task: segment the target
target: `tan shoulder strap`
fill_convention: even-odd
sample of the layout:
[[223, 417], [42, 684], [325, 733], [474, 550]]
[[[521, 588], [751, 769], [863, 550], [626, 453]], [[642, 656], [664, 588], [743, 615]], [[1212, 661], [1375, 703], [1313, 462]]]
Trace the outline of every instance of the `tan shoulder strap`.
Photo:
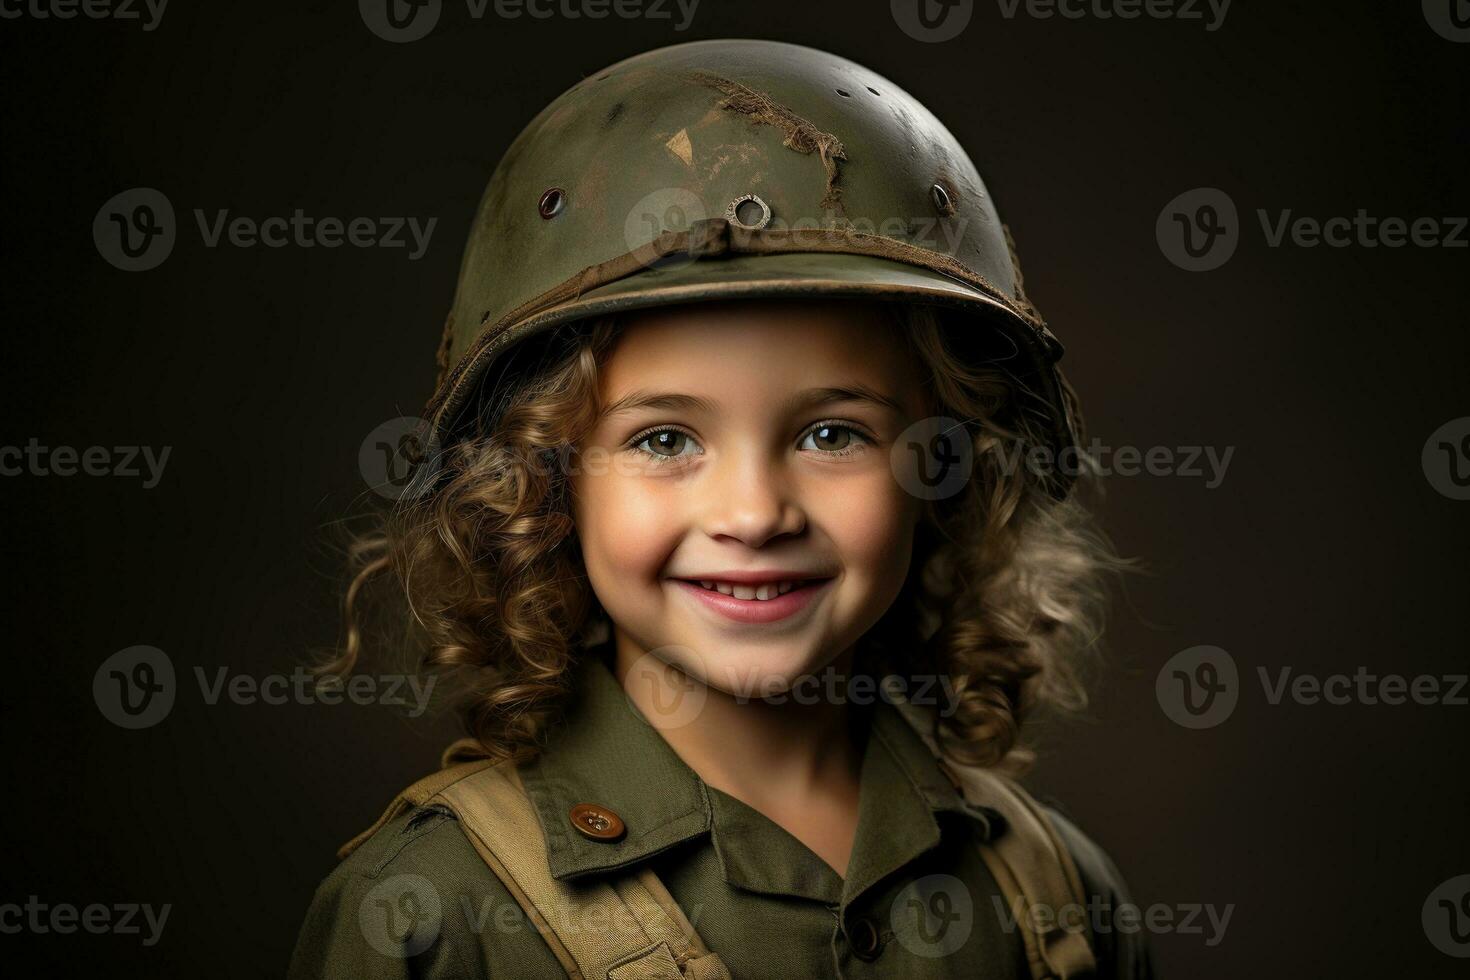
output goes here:
[[1021, 933], [1032, 977], [1036, 980], [1067, 980], [1094, 975], [1097, 966], [1088, 935], [1085, 892], [1074, 861], [1043, 809], [1019, 785], [994, 771], [947, 765], [971, 805], [988, 807], [1002, 815], [1006, 828], [980, 847], [981, 855], [995, 878]]
[[688, 920], [657, 877], [647, 868], [612, 880], [574, 886], [551, 877], [541, 825], [513, 766], [504, 765], [482, 770], [441, 790], [434, 799], [452, 807], [473, 845], [529, 915], [571, 977], [587, 980], [728, 980], [729, 974], [721, 961], [705, 947]]
[[[343, 857], [379, 828], [409, 807], [440, 804], [452, 809], [468, 839], [526, 913], [572, 980], [730, 980], [729, 972], [717, 954], [711, 953], [660, 880], [647, 868], [594, 884], [571, 885], [551, 877], [541, 825], [513, 764], [481, 759], [453, 765], [414, 784], [398, 796], [374, 826], [343, 847], [339, 854]], [[456, 757], [452, 749], [445, 760]]]
[[345, 858], [380, 829], [404, 811], [424, 805], [442, 789], [474, 773], [490, 767], [492, 763], [488, 760], [480, 759], [442, 769], [416, 782], [398, 794], [374, 824], [340, 847], [337, 853], [339, 859]]
[[995, 771], [952, 764], [937, 747], [932, 730], [932, 719], [924, 709], [900, 700], [893, 704], [928, 747], [942, 769], [971, 806], [991, 808], [1003, 818], [1006, 826], [990, 840], [981, 842], [979, 852], [996, 881], [1021, 933], [1032, 980], [1072, 980], [1097, 973], [1086, 916], [1087, 897], [1073, 858], [1043, 810], [1018, 783]]

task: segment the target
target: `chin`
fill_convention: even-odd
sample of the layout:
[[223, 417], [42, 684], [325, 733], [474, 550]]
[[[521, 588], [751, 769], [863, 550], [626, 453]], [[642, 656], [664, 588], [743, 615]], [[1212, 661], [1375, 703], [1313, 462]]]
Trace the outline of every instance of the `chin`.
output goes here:
[[754, 699], [787, 692], [796, 681], [805, 675], [818, 673], [834, 659], [836, 653], [814, 648], [810, 643], [794, 642], [753, 644], [736, 641], [721, 644], [713, 649], [708, 639], [691, 644], [682, 644], [684, 656], [675, 661], [675, 665], [706, 686], [735, 697]]

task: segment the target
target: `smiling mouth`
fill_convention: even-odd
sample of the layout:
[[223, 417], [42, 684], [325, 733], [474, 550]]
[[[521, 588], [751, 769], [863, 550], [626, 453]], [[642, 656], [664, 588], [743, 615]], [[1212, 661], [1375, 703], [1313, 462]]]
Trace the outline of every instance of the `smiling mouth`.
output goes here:
[[722, 582], [718, 580], [671, 579], [677, 586], [707, 612], [737, 624], [766, 625], [793, 619], [816, 605], [837, 579], [829, 578], [778, 580], [752, 583]]
[[787, 593], [820, 584], [829, 580], [824, 578], [774, 581], [756, 584], [745, 584], [706, 580], [680, 579], [676, 580], [737, 599], [751, 601], [769, 601]]

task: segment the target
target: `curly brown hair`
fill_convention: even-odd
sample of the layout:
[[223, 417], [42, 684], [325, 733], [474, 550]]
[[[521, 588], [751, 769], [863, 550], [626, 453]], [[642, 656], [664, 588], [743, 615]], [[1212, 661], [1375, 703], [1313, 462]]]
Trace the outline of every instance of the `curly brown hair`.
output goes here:
[[[352, 547], [352, 578], [345, 595], [346, 640], [328, 671], [352, 670], [364, 648], [359, 602], [367, 582], [391, 571], [424, 646], [424, 666], [460, 677], [465, 728], [490, 758], [527, 760], [569, 693], [571, 670], [580, 652], [606, 638], [607, 620], [587, 578], [569, 505], [566, 457], [595, 426], [600, 413], [598, 377], [624, 321], [615, 316], [554, 328], [516, 357], [540, 362], [519, 368], [514, 385], [491, 385], [497, 400], [482, 400], [461, 436], [442, 454], [431, 490], [402, 500]], [[884, 303], [889, 319], [924, 365], [936, 414], [962, 420], [975, 452], [973, 474], [957, 494], [926, 503], [916, 533], [912, 565], [900, 595], [859, 644], [862, 669], [907, 678], [946, 676], [953, 702], [933, 714], [932, 738], [948, 758], [960, 764], [1022, 769], [1032, 756], [1020, 739], [1023, 722], [1038, 708], [1079, 709], [1086, 703], [1085, 667], [1100, 635], [1106, 604], [1105, 575], [1124, 567], [1074, 492], [1062, 502], [1052, 498], [1035, 468], [1017, 464], [1031, 447], [1047, 444], [1032, 394], [992, 358], [964, 356], [944, 320], [954, 312], [915, 303]], [[1093, 482], [1080, 455], [1082, 484]]]

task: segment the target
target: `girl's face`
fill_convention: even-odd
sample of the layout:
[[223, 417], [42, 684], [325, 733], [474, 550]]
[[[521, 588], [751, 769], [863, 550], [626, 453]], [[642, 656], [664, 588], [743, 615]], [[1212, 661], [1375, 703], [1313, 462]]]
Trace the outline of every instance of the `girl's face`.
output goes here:
[[572, 475], [573, 513], [592, 587], [612, 621], [619, 656], [626, 664], [649, 652], [718, 691], [753, 697], [786, 690], [796, 679], [843, 658], [895, 600], [907, 575], [921, 502], [901, 488], [890, 465], [891, 447], [928, 404], [916, 359], [875, 308], [864, 304], [745, 302], [686, 306], [632, 314], [599, 378], [605, 412], [584, 444]]

